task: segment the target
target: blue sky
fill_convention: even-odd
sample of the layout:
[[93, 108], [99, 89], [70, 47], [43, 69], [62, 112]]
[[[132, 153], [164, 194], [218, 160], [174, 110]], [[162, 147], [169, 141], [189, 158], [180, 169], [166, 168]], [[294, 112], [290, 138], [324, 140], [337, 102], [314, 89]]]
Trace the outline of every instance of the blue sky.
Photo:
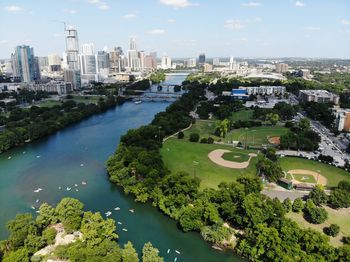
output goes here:
[[33, 0], [0, 0], [0, 58], [8, 58], [16, 45], [27, 44], [34, 47], [35, 54], [41, 56], [56, 52], [61, 55], [65, 48], [63, 25], [54, 20], [65, 21], [77, 27], [80, 44], [93, 42], [98, 50], [107, 47], [121, 46], [126, 50], [129, 36], [137, 36], [138, 50], [157, 51], [159, 55], [166, 54], [172, 57], [197, 57], [200, 52], [205, 52], [208, 57], [224, 57], [232, 55], [238, 57], [327, 57], [350, 58], [350, 0], [198, 0]]

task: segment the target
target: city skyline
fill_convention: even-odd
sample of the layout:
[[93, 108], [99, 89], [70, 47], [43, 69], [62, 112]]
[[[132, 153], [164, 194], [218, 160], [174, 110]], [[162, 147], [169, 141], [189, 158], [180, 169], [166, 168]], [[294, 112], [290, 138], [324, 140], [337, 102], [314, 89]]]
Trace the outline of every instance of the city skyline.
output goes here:
[[[350, 58], [350, 16], [346, 10], [350, 10], [350, 1], [294, 1], [290, 0], [280, 1], [225, 1], [219, 5], [213, 1], [163, 0], [154, 0], [140, 3], [136, 1], [123, 1], [118, 3], [108, 0], [65, 0], [58, 3], [54, 1], [11, 1], [5, 0], [0, 6], [4, 21], [16, 20], [16, 23], [8, 23], [1, 25], [0, 58], [8, 59], [16, 46], [26, 44], [35, 48], [36, 55], [43, 56], [54, 53], [61, 55], [65, 48], [63, 24], [57, 21], [64, 21], [76, 27], [79, 32], [79, 44], [94, 43], [96, 52], [107, 46], [111, 51], [114, 46], [122, 46], [126, 51], [130, 37], [136, 37], [138, 50], [157, 51], [159, 56], [166, 55], [173, 57], [195, 57], [204, 52], [207, 57], [227, 57], [231, 55], [238, 57], [305, 57]], [[28, 27], [36, 29], [28, 31]]]

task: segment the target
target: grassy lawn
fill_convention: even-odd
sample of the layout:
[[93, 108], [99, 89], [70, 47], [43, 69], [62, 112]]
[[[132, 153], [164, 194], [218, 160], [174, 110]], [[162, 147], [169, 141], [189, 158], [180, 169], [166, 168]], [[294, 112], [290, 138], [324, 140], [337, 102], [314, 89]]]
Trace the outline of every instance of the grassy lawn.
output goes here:
[[342, 169], [326, 164], [311, 160], [293, 157], [284, 157], [279, 159], [280, 164], [282, 168], [286, 172], [293, 169], [303, 169], [312, 171], [317, 172], [327, 178], [328, 182], [327, 186], [336, 186], [342, 180], [346, 180], [350, 181], [350, 173]]
[[249, 157], [246, 153], [242, 153], [235, 151], [236, 152], [223, 153], [225, 154], [221, 157], [224, 159], [229, 161], [240, 162], [244, 162], [248, 160], [249, 158]]
[[227, 138], [232, 138], [233, 141], [239, 141], [245, 144], [247, 140], [247, 145], [252, 146], [260, 146], [264, 144], [268, 144], [268, 138], [271, 137], [280, 136], [286, 134], [288, 131], [288, 129], [284, 127], [276, 126], [264, 126], [260, 127], [253, 127], [248, 129], [242, 128], [234, 130], [227, 135]]
[[291, 212], [286, 215], [289, 219], [290, 218], [299, 224], [303, 228], [311, 228], [317, 231], [322, 232], [324, 227], [328, 227], [331, 224], [336, 224], [340, 226], [340, 232], [338, 236], [334, 237], [330, 237], [330, 243], [335, 246], [342, 246], [341, 240], [343, 236], [350, 236], [350, 219], [347, 218], [350, 216], [350, 208], [337, 210], [329, 208], [330, 207], [325, 207], [328, 213], [328, 219], [322, 224], [318, 225], [312, 224], [306, 221], [302, 215], [302, 213], [295, 213]]
[[41, 101], [37, 104], [35, 105], [42, 107], [49, 107], [49, 108], [57, 105], [61, 105], [62, 103], [60, 101], [52, 100], [43, 100], [45, 101]]
[[231, 120], [234, 121], [242, 120], [243, 121], [247, 121], [253, 119], [253, 112], [255, 111], [248, 109], [250, 110], [243, 110], [235, 112], [232, 113], [232, 115]]
[[233, 151], [235, 155], [242, 154], [247, 154], [254, 151], [242, 150], [227, 146], [212, 144], [208, 144], [192, 143], [185, 139], [180, 140], [175, 138], [173, 138], [166, 141], [163, 145], [161, 152], [162, 157], [165, 164], [172, 172], [185, 171], [192, 175], [196, 172], [196, 174], [201, 180], [201, 190], [208, 187], [215, 188], [222, 182], [231, 182], [236, 180], [242, 174], [254, 176], [256, 173], [255, 165], [257, 161], [257, 158], [252, 158], [250, 165], [245, 169], [233, 169], [222, 167], [214, 163], [208, 158], [208, 154], [215, 149], [225, 149]]
[[73, 96], [74, 101], [78, 103], [82, 103], [89, 104], [93, 103], [97, 104], [97, 103], [99, 100], [101, 96]]
[[184, 132], [185, 135], [185, 139], [187, 139], [191, 133], [197, 133], [202, 137], [206, 137], [206, 138], [210, 136], [216, 140], [220, 137], [216, 137], [214, 134], [216, 127], [215, 129], [216, 124], [215, 121], [205, 120], [196, 120], [196, 123], [192, 125], [192, 127]]

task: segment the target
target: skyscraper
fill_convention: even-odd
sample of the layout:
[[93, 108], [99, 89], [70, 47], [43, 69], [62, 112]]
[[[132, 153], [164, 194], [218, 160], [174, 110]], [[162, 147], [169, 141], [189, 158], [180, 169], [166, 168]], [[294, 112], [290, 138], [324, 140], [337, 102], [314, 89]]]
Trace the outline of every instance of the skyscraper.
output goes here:
[[203, 53], [199, 54], [199, 58], [198, 61], [199, 65], [203, 65], [205, 63], [206, 59], [205, 55], [206, 54]]
[[81, 76], [82, 82], [89, 83], [87, 82], [93, 81], [97, 81], [97, 71], [96, 60], [94, 44], [92, 43], [88, 43], [90, 44], [83, 44], [81, 47], [81, 51], [79, 57], [80, 66], [81, 72]]
[[140, 69], [141, 65], [141, 63], [137, 49], [136, 40], [135, 38], [130, 38], [130, 48], [127, 52], [128, 63], [128, 67], [130, 71], [136, 71]]
[[77, 30], [72, 26], [67, 27], [69, 28], [65, 27], [66, 35], [66, 48], [67, 62], [67, 66], [68, 68], [64, 74], [64, 78], [65, 82], [69, 82], [73, 85], [73, 89], [79, 89], [81, 86], [81, 80], [79, 64], [78, 60], [79, 56], [79, 47]]
[[122, 59], [123, 55], [123, 51], [121, 47], [114, 47], [113, 51], [110, 51], [109, 54], [110, 72], [111, 73], [120, 73], [123, 69], [123, 63]]
[[168, 56], [162, 56], [161, 61], [161, 68], [164, 69], [170, 69], [171, 67], [171, 58]]
[[31, 47], [24, 45], [20, 46], [16, 46], [15, 51], [11, 56], [12, 64], [13, 75], [21, 80], [22, 82], [29, 83], [40, 79], [40, 75], [39, 64], [38, 58], [34, 58], [34, 51]]
[[60, 71], [61, 71], [61, 58], [56, 54], [49, 54], [48, 57], [48, 65], [51, 72]]

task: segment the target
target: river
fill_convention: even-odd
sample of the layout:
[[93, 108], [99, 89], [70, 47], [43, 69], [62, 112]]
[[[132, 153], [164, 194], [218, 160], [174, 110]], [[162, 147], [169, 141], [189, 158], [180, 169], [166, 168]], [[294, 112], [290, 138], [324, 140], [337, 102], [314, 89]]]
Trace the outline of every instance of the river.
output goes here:
[[[6, 152], [0, 155], [0, 239], [7, 238], [6, 221], [14, 218], [17, 213], [29, 212], [35, 215], [32, 205], [37, 208], [43, 201], [54, 205], [64, 197], [75, 197], [85, 204], [84, 210], [100, 211], [103, 215], [108, 211], [112, 212], [111, 218], [122, 223], [122, 225], [117, 224], [117, 232], [119, 236], [119, 243], [122, 245], [130, 239], [139, 253], [144, 243], [149, 241], [160, 250], [160, 255], [164, 257], [166, 261], [173, 261], [176, 256], [179, 262], [184, 261], [244, 261], [230, 252], [221, 252], [214, 250], [196, 233], [183, 233], [176, 227], [176, 222], [165, 216], [155, 208], [148, 204], [135, 203], [131, 196], [126, 196], [120, 188], [110, 183], [105, 168], [105, 161], [116, 149], [121, 135], [131, 128], [136, 128], [150, 122], [156, 113], [164, 110], [170, 104], [166, 102], [144, 102], [138, 105], [128, 101], [122, 105], [68, 127], [46, 138]], [[185, 76], [169, 76], [167, 80], [173, 83], [175, 77], [180, 84]], [[39, 187], [43, 190], [37, 194], [33, 191]], [[175, 248], [182, 253], [179, 255], [174, 252]], [[116, 206], [120, 207], [120, 211], [113, 211]], [[135, 213], [130, 213], [128, 209], [135, 209]], [[126, 227], [127, 233], [121, 229]], [[67, 186], [73, 189], [67, 191]], [[84, 180], [86, 185], [81, 184]], [[172, 250], [167, 254], [168, 249]]]

